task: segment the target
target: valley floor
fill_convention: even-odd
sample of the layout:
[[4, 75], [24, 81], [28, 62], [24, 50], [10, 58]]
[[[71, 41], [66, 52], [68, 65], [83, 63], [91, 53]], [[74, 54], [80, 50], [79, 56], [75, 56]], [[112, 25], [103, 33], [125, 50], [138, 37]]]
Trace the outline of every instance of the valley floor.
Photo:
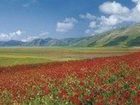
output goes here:
[[9, 105], [139, 105], [140, 103], [140, 52], [135, 53], [127, 54], [122, 56], [106, 57], [102, 58], [98, 58], [87, 60], [57, 62], [44, 64], [21, 65], [17, 66], [7, 67], [0, 67], [0, 104]]
[[83, 48], [79, 48], [75, 47], [71, 48], [63, 47], [46, 47], [48, 48], [42, 47], [38, 47], [18, 48], [11, 47], [7, 48], [0, 48], [0, 66], [11, 66], [15, 65], [30, 64], [45, 63], [49, 62], [62, 61], [79, 60], [84, 59], [90, 59], [100, 57], [104, 57], [122, 55], [131, 53], [135, 52], [140, 51], [140, 48], [105, 48], [91, 48], [93, 47], [86, 48], [88, 47]]

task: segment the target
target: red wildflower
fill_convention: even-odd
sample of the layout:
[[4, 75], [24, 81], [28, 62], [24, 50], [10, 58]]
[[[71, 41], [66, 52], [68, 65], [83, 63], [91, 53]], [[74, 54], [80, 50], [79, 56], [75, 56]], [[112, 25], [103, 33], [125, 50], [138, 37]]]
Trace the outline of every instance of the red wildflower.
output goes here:
[[113, 104], [114, 100], [115, 102], [116, 97], [115, 96], [111, 96], [109, 99], [109, 103], [112, 104]]
[[84, 82], [81, 81], [79, 85], [82, 86], [86, 85], [84, 83]]
[[70, 97], [71, 102], [76, 105], [82, 105], [82, 104], [78, 97], [77, 96], [74, 96]]
[[63, 89], [61, 91], [60, 89], [59, 97], [64, 98], [62, 99], [66, 99], [68, 96], [67, 91]]
[[43, 89], [46, 95], [50, 93], [50, 89], [49, 89], [48, 85], [47, 85], [43, 87]]
[[137, 95], [140, 96], [140, 90], [138, 90]]
[[84, 99], [89, 101], [91, 98], [89, 95], [85, 95], [84, 98]]
[[140, 103], [140, 96], [136, 96], [134, 99], [136, 105], [139, 105]]
[[131, 90], [136, 91], [137, 89], [137, 87], [135, 86], [131, 86]]
[[129, 96], [131, 95], [129, 91], [125, 91], [123, 94], [123, 97], [127, 99], [131, 97]]
[[94, 105], [106, 105], [102, 102], [98, 102]]

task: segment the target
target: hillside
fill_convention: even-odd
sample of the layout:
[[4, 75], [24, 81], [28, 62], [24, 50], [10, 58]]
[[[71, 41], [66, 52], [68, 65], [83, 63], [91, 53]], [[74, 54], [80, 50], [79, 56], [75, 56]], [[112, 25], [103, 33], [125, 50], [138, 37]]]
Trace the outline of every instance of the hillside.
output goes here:
[[116, 46], [125, 47], [140, 46], [140, 25], [134, 25], [136, 26], [132, 26], [118, 29], [103, 33], [102, 34], [89, 37], [88, 37], [84, 39], [79, 41], [80, 42], [75, 43], [75, 46], [80, 46], [95, 47], [105, 47]]

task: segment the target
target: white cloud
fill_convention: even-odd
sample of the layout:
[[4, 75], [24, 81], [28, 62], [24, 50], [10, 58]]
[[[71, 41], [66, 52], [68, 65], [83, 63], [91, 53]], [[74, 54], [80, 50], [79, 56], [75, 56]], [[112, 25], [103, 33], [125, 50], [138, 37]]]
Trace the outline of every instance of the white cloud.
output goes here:
[[9, 36], [6, 34], [5, 33], [1, 33], [0, 36], [0, 40], [2, 40], [0, 41], [9, 39]]
[[90, 29], [91, 28], [94, 28], [98, 25], [96, 25], [96, 21], [91, 21], [89, 24]]
[[42, 38], [43, 39], [48, 37], [49, 33], [50, 32], [42, 32], [36, 35], [24, 35], [24, 36], [21, 41], [25, 42], [34, 40], [35, 39]]
[[[104, 13], [105, 15], [97, 17], [92, 20], [91, 18], [86, 18], [88, 17], [87, 14], [83, 15], [80, 15], [80, 17], [84, 19], [88, 19], [90, 21], [89, 24], [89, 29], [86, 29], [85, 33], [99, 33], [110, 30], [111, 29], [113, 29], [120, 25], [124, 23], [140, 23], [140, 0], [132, 0], [133, 3], [135, 3], [135, 7], [134, 7], [130, 9], [128, 7], [124, 6], [121, 4], [115, 1], [106, 2], [100, 5], [99, 7], [100, 11]], [[89, 12], [88, 14], [90, 14]], [[92, 16], [94, 16], [93, 14]]]
[[35, 35], [30, 35], [25, 32], [21, 31], [22, 30], [17, 30], [17, 31], [9, 33], [1, 33], [0, 36], [0, 41], [6, 41], [13, 40], [17, 40], [27, 42], [25, 41], [30, 41], [37, 38], [46, 38], [48, 36], [49, 32], [43, 32], [39, 34]]
[[65, 20], [61, 22], [57, 22], [57, 24], [56, 31], [59, 32], [67, 32], [73, 29], [75, 24], [77, 21], [75, 18], [66, 18]]
[[21, 35], [22, 33], [22, 31], [21, 30], [17, 30], [15, 33], [18, 35]]
[[100, 25], [109, 26], [113, 26], [118, 24], [122, 22], [121, 21], [117, 16], [113, 15], [109, 16], [110, 17], [101, 16], [100, 20], [101, 18]]
[[[97, 19], [96, 16], [92, 15], [94, 14], [87, 13], [86, 14], [82, 14], [78, 16], [82, 19], [87, 19], [91, 21], [89, 24], [89, 28], [96, 28], [97, 27], [96, 20]], [[85, 33], [89, 33], [89, 32], [88, 28], [85, 32]]]
[[[140, 0], [132, 0], [132, 2], [134, 2], [136, 4], [134, 8], [130, 9], [129, 9], [126, 7], [121, 5], [121, 4], [114, 1], [115, 2], [106, 2], [104, 3], [99, 7], [101, 11], [109, 15], [107, 18], [109, 19], [111, 16], [115, 18], [113, 19], [117, 21], [118, 19], [118, 23], [129, 22], [136, 22], [136, 23], [140, 22]], [[109, 8], [112, 6], [112, 7], [110, 10]]]
[[6, 41], [9, 40], [15, 40], [21, 36], [22, 35], [22, 31], [21, 30], [17, 30], [17, 31], [10, 33], [6, 34], [8, 33], [1, 33], [0, 36], [0, 40]]
[[107, 14], [122, 14], [130, 12], [129, 11], [129, 9], [127, 7], [123, 6], [119, 3], [118, 3], [115, 1], [111, 2], [106, 2], [99, 6], [99, 9], [103, 12]]
[[[90, 21], [89, 26], [89, 28], [93, 28], [92, 29], [97, 27], [97, 23], [96, 20], [97, 22], [97, 17], [95, 15], [89, 13], [83, 14], [82, 14], [78, 16], [82, 19], [86, 19]], [[91, 32], [90, 29], [88, 29], [84, 32], [86, 33], [90, 33]]]
[[97, 17], [89, 13], [85, 13], [87, 14], [82, 14], [78, 16], [83, 19], [95, 20], [96, 18]]
[[95, 34], [104, 32], [117, 28], [114, 26], [109, 26], [103, 27], [102, 25], [99, 29], [99, 26], [94, 32]]

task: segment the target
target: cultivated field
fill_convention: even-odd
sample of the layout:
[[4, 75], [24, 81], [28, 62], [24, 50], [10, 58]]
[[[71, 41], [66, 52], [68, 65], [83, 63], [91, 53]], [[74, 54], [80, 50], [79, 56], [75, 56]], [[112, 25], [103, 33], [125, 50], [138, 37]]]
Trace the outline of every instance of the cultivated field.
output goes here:
[[44, 63], [48, 62], [61, 61], [78, 60], [83, 59], [89, 59], [99, 57], [104, 57], [111, 56], [122, 55], [130, 53], [139, 51], [140, 49], [138, 48], [58, 48], [54, 47], [56, 48], [0, 48], [0, 66], [10, 66], [14, 65], [29, 64]]

